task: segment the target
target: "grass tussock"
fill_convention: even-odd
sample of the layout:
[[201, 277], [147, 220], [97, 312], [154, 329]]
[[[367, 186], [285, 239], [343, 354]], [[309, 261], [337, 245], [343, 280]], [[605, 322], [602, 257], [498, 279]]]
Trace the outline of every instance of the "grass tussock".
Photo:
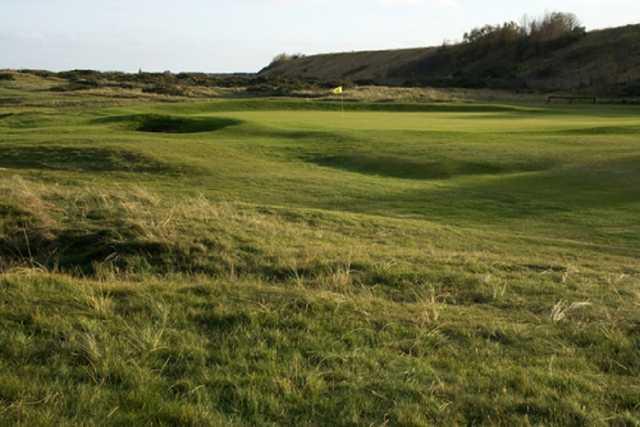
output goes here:
[[[81, 411], [86, 421], [118, 425], [123, 422], [190, 425], [310, 423], [321, 425], [344, 425], [382, 423], [426, 425], [437, 423], [501, 420], [518, 424], [525, 416], [533, 423], [595, 423], [604, 418], [627, 424], [638, 420], [632, 389], [639, 368], [630, 328], [612, 323], [616, 317], [555, 323], [528, 313], [515, 317], [489, 306], [457, 307], [432, 290], [413, 302], [400, 303], [372, 294], [275, 285], [253, 280], [150, 280], [142, 282], [79, 280], [56, 274], [13, 271], [0, 276], [3, 344], [0, 359], [7, 369], [0, 385], [3, 418], [12, 422], [29, 423], [39, 418], [70, 424]], [[30, 371], [29, 384], [18, 380]], [[476, 391], [470, 395], [462, 392], [470, 387]], [[489, 395], [501, 400], [498, 406]]]

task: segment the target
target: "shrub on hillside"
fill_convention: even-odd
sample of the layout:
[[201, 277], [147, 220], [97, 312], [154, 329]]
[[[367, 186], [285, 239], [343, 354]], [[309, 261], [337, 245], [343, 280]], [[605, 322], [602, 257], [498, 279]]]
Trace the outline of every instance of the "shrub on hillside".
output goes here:
[[486, 25], [482, 27], [473, 29], [469, 32], [464, 34], [464, 42], [472, 44], [484, 44], [492, 46], [505, 45], [515, 43], [523, 37], [524, 33], [523, 28], [514, 22], [508, 22], [498, 26]]
[[531, 45], [547, 44], [559, 40], [573, 41], [585, 35], [586, 31], [574, 13], [552, 12], [545, 15], [541, 18], [530, 20], [525, 16], [520, 24], [513, 21], [494, 26], [488, 25], [474, 29], [464, 34], [463, 40], [465, 44], [472, 45], [476, 48], [493, 48], [518, 45], [525, 48]]
[[[358, 86], [374, 86], [378, 84], [374, 79], [358, 79], [353, 81], [353, 83]], [[407, 86], [411, 86], [413, 85], [412, 81], [405, 85]]]
[[275, 56], [269, 66], [269, 67], [280, 64], [292, 61], [293, 60], [300, 59], [305, 57], [305, 55], [300, 53], [294, 54], [293, 54], [282, 53]]
[[15, 79], [14, 75], [10, 73], [0, 73], [0, 81], [14, 81]]
[[640, 79], [638, 79], [619, 86], [621, 86], [621, 95], [631, 97], [640, 97]]
[[535, 42], [547, 42], [572, 35], [584, 35], [586, 31], [585, 27], [581, 26], [580, 22], [576, 15], [572, 13], [553, 12], [547, 14], [541, 19], [531, 21], [524, 29], [530, 41]]
[[75, 81], [71, 81], [67, 84], [60, 85], [52, 88], [51, 91], [58, 92], [70, 92], [84, 90], [94, 89], [100, 87], [100, 83], [95, 80], [86, 80], [83, 79]]
[[[300, 91], [313, 90], [325, 86], [329, 87], [328, 84], [319, 83], [317, 80], [311, 79], [270, 78], [262, 76], [260, 76], [251, 80], [246, 88], [247, 92], [264, 96], [301, 96]], [[340, 84], [338, 84], [330, 87], [337, 87]]]
[[56, 76], [56, 73], [50, 71], [44, 70], [35, 70], [25, 69], [22, 69], [18, 70], [18, 73], [25, 74], [31, 74], [39, 77], [46, 78], [52, 77]]
[[179, 86], [171, 84], [157, 84], [144, 88], [143, 91], [145, 93], [150, 93], [163, 95], [174, 96], [188, 96], [187, 91], [183, 88]]
[[57, 76], [73, 82], [78, 82], [91, 80], [96, 81], [102, 77], [100, 71], [90, 70], [73, 70], [69, 71], [60, 72]]

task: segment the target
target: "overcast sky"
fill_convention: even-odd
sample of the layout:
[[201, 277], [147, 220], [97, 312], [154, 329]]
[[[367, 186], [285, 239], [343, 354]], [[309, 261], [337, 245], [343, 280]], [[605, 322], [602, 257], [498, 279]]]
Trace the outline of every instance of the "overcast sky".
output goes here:
[[458, 40], [466, 30], [479, 25], [520, 19], [523, 14], [534, 16], [555, 10], [575, 12], [589, 29], [608, 27], [640, 22], [640, 0], [343, 0], [0, 0], [0, 68], [36, 68], [58, 70], [78, 68], [135, 71], [139, 69], [161, 71], [254, 72], [266, 64], [279, 52], [302, 52], [308, 54], [326, 52], [411, 47], [441, 44], [444, 39]]

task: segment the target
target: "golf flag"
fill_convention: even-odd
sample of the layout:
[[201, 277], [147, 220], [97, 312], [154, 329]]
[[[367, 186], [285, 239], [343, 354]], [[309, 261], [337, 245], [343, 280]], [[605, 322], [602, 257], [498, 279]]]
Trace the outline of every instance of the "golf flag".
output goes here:
[[344, 87], [340, 86], [332, 90], [332, 93], [336, 95], [339, 95], [343, 93], [343, 88]]

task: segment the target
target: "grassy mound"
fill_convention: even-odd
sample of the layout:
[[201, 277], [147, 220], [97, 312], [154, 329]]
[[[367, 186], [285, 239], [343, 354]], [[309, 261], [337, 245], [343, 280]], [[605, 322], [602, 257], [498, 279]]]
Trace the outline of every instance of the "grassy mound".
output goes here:
[[[156, 197], [140, 189], [126, 192], [88, 190], [72, 192], [62, 189], [52, 192], [41, 186], [16, 178], [0, 188], [4, 200], [1, 205], [3, 220], [0, 236], [0, 251], [5, 269], [12, 265], [30, 264], [71, 273], [94, 275], [106, 269], [127, 274], [203, 273], [216, 274], [229, 269], [224, 257], [232, 255], [230, 250], [226, 251], [214, 240], [199, 237], [194, 233], [186, 234], [188, 218], [219, 214], [218, 207], [193, 200], [168, 207], [161, 205]], [[162, 212], [170, 217], [167, 222], [158, 223], [156, 216]]]

